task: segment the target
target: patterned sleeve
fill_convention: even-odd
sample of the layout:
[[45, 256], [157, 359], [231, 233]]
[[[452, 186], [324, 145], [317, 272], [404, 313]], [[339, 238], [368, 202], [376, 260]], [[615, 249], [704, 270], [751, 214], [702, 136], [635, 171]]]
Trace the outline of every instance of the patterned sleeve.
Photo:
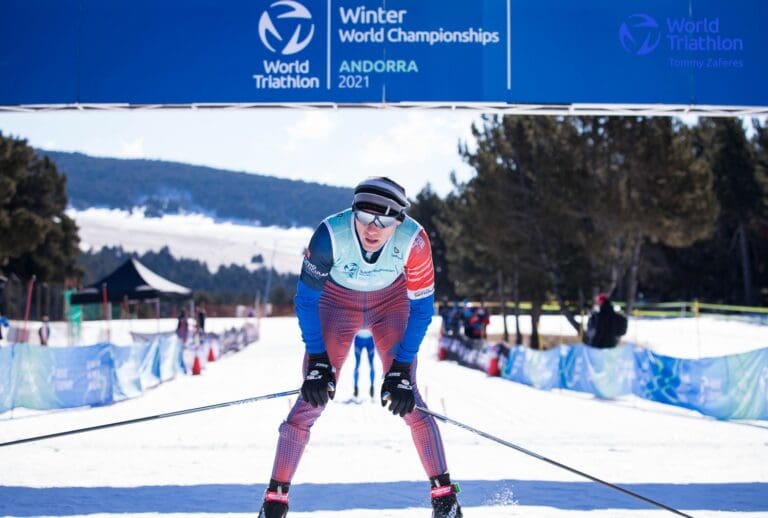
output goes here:
[[300, 276], [300, 280], [306, 285], [317, 290], [322, 290], [333, 264], [333, 250], [330, 232], [326, 223], [324, 221], [315, 231], [305, 252]]
[[300, 328], [307, 352], [311, 354], [323, 353], [326, 349], [323, 338], [319, 314], [319, 300], [333, 262], [333, 252], [331, 239], [327, 225], [323, 223], [318, 228], [313, 235], [306, 251], [299, 280], [297, 284], [297, 293], [295, 299], [295, 306]]
[[434, 270], [430, 242], [425, 230], [421, 228], [412, 241], [410, 249], [405, 266], [406, 283], [408, 292], [408, 297], [412, 300], [424, 298], [434, 294]]
[[434, 299], [434, 271], [429, 240], [423, 227], [416, 235], [411, 245], [405, 267], [406, 279], [410, 310], [409, 316], [401, 343], [399, 344], [396, 356], [397, 361], [410, 364], [415, 358], [432, 319]]

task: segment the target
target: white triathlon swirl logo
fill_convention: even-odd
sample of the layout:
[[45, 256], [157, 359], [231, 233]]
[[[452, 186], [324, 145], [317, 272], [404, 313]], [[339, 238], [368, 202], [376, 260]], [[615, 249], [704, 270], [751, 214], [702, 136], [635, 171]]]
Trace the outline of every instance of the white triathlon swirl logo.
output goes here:
[[[284, 55], [291, 55], [302, 51], [311, 41], [315, 28], [312, 22], [312, 15], [304, 5], [294, 0], [281, 0], [271, 4], [268, 10], [264, 11], [260, 18], [258, 28], [260, 40], [270, 51]], [[284, 20], [290, 23], [278, 22], [281, 30], [277, 29], [273, 20], [273, 15], [275, 20]], [[285, 44], [285, 38], [281, 32], [287, 34], [292, 32], [289, 40]]]

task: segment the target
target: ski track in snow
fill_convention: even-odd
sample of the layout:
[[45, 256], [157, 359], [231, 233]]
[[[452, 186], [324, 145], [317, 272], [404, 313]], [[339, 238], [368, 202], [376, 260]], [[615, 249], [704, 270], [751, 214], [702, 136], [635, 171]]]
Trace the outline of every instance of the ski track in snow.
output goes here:
[[[768, 516], [768, 422], [720, 422], [687, 410], [630, 397], [607, 401], [571, 391], [541, 391], [446, 362], [438, 362], [435, 356], [439, 319], [435, 319], [419, 355], [419, 388], [432, 410], [569, 466], [699, 517]], [[271, 469], [278, 427], [295, 398], [283, 398], [25, 444], [0, 449], [0, 516], [176, 517], [256, 516]], [[425, 518], [430, 516], [427, 481], [405, 425], [366, 397], [351, 405], [353, 355], [340, 373], [337, 395], [313, 428], [312, 437], [292, 484], [290, 518]], [[460, 499], [466, 517], [568, 517], [612, 518], [673, 516], [667, 512], [449, 424], [440, 424], [451, 473], [462, 488]], [[202, 376], [184, 376], [148, 391], [142, 397], [105, 407], [39, 413], [20, 409], [0, 415], [0, 442], [298, 388], [303, 347], [295, 318], [262, 319], [261, 339], [240, 352], [208, 365]], [[656, 327], [650, 324], [634, 332], [656, 337], [658, 349], [676, 340], [681, 351], [693, 352], [703, 345], [666, 322]], [[765, 327], [742, 325], [744, 339], [734, 335], [719, 350], [731, 350], [767, 333]], [[156, 332], [156, 321], [134, 321], [129, 324], [113, 321], [113, 336], [127, 336], [126, 325]], [[361, 365], [361, 390], [368, 390], [366, 361]], [[377, 392], [382, 368], [377, 362]]]

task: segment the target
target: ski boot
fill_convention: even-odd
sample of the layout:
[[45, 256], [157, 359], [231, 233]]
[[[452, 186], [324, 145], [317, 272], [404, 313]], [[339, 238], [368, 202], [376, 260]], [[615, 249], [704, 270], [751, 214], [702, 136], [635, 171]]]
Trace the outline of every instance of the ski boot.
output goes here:
[[257, 518], [286, 518], [288, 510], [288, 490], [289, 484], [281, 483], [271, 480], [269, 487], [265, 493], [264, 500]]
[[373, 399], [374, 397], [374, 388], [375, 387], [371, 386], [369, 392], [371, 398]]
[[359, 393], [358, 387], [356, 386], [355, 385], [353, 395], [356, 399], [358, 397]]
[[463, 514], [456, 497], [459, 491], [458, 484], [451, 484], [450, 477], [447, 473], [430, 479], [432, 484], [431, 495], [431, 502], [433, 509], [432, 518], [463, 518]]

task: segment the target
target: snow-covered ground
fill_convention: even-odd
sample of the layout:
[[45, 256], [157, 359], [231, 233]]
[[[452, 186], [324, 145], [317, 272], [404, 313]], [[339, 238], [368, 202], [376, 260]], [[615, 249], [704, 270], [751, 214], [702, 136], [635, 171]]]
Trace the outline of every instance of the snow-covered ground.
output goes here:
[[166, 245], [175, 258], [194, 259], [206, 263], [210, 271], [215, 272], [219, 267], [234, 264], [257, 268], [263, 264], [251, 264], [252, 257], [261, 254], [264, 266], [273, 266], [279, 273], [298, 273], [304, 248], [308, 244], [313, 228], [294, 228], [262, 227], [240, 224], [220, 222], [201, 214], [167, 215], [160, 218], [150, 218], [137, 211], [130, 213], [126, 211], [93, 208], [81, 211], [69, 209], [66, 213], [75, 220], [78, 226], [82, 249], [97, 251], [104, 246], [122, 246], [125, 251], [142, 254], [151, 251], [158, 251]]
[[[439, 319], [435, 319], [419, 355], [419, 385], [432, 410], [545, 456], [698, 517], [768, 516], [768, 422], [720, 422], [686, 410], [630, 397], [607, 401], [568, 391], [541, 391], [435, 359]], [[270, 476], [278, 427], [294, 398], [282, 398], [25, 444], [0, 448], [0, 516], [132, 516], [193, 517], [231, 515], [256, 516], [263, 489]], [[427, 483], [405, 425], [374, 402], [352, 402], [352, 362], [348, 362], [340, 376], [337, 395], [317, 424], [291, 488], [291, 518], [424, 518], [430, 515]], [[467, 517], [569, 517], [612, 518], [668, 516], [672, 514], [452, 425], [440, 424], [452, 475], [463, 487], [460, 497]], [[202, 376], [182, 377], [150, 391], [142, 397], [106, 407], [41, 413], [19, 410], [0, 415], [0, 442], [298, 388], [303, 348], [295, 318], [262, 319], [260, 340], [242, 351], [208, 365]], [[666, 355], [734, 352], [768, 346], [767, 328], [714, 320], [711, 327], [702, 319], [697, 330], [707, 327], [706, 335], [680, 321], [642, 321], [628, 331]], [[135, 330], [156, 331], [156, 321], [132, 322]], [[127, 333], [117, 321], [111, 325], [116, 336]]]

